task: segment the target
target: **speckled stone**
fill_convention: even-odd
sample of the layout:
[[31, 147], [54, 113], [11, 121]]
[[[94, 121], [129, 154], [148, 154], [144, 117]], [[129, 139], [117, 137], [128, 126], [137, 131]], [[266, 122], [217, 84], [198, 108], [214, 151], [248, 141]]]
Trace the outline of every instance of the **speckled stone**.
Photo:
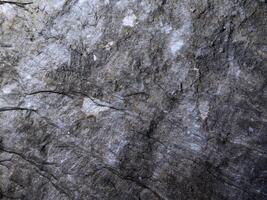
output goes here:
[[267, 198], [266, 173], [267, 157], [267, 94], [266, 79], [267, 75], [266, 16], [267, 3], [260, 0], [77, 0], [36, 0], [29, 4], [22, 4], [28, 2], [18, 0], [13, 2], [0, 1], [0, 199], [43, 200], [262, 200]]

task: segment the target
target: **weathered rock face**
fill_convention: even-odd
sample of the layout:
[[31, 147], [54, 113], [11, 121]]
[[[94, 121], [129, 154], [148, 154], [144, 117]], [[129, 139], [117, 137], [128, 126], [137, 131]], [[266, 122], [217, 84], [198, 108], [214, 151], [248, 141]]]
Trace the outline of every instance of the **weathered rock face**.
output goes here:
[[266, 81], [267, 73], [266, 18], [267, 6], [265, 1], [255, 0], [51, 0], [37, 0], [30, 4], [17, 4], [0, 1], [0, 199], [47, 200], [135, 200], [162, 200], [262, 200], [267, 198], [266, 174], [267, 158], [266, 146], [267, 138], [267, 92]]

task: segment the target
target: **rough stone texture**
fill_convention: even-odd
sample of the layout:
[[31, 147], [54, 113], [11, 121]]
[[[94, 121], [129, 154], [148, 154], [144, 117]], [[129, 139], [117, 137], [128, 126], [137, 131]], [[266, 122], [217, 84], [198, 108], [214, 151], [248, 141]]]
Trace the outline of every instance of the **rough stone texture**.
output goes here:
[[266, 1], [254, 0], [34, 0], [32, 4], [17, 4], [0, 1], [0, 199], [43, 200], [196, 200], [260, 200], [267, 199], [267, 158], [267, 89], [266, 85], [267, 69], [266, 63], [267, 57], [266, 28], [267, 8]]

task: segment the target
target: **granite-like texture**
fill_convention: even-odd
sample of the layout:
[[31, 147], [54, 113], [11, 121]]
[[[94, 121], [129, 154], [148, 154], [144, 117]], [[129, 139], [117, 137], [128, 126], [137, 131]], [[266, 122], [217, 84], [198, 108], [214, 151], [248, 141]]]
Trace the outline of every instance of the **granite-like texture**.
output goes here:
[[267, 199], [267, 89], [266, 85], [267, 69], [267, 53], [266, 30], [267, 6], [266, 1], [258, 0], [34, 0], [29, 4], [21, 4], [27, 1], [12, 1], [21, 3], [0, 1], [0, 199], [43, 200], [260, 200]]

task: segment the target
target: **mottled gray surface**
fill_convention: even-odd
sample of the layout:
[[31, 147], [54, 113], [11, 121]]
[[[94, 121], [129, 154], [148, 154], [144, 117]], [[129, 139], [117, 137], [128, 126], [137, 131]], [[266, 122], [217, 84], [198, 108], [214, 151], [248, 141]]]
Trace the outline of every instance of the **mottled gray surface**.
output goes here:
[[32, 4], [17, 4], [0, 1], [0, 199], [43, 200], [260, 200], [267, 199], [267, 145], [267, 89], [266, 85], [267, 69], [267, 50], [266, 33], [267, 4], [261, 0], [33, 0]]

